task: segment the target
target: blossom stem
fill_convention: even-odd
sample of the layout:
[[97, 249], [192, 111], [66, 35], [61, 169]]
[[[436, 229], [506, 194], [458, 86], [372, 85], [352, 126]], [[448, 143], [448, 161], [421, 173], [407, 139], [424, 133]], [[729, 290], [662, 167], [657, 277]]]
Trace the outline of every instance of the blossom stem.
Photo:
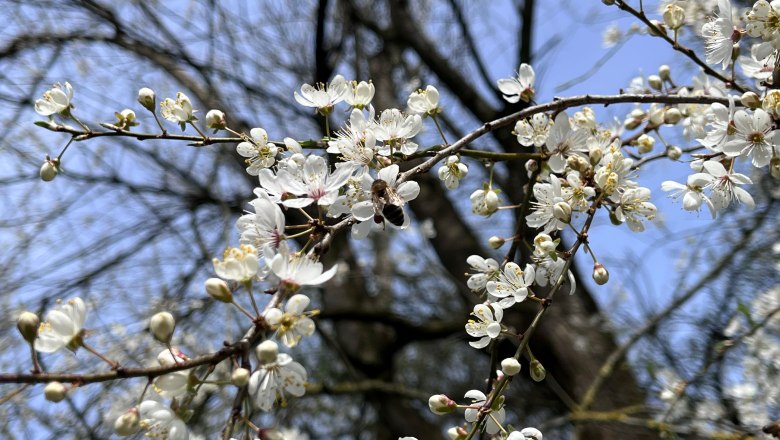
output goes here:
[[443, 140], [445, 145], [449, 145], [449, 143], [435, 115], [432, 115], [431, 118], [434, 122], [438, 131], [441, 136]]
[[298, 208], [299, 212], [301, 212], [309, 221], [313, 221], [314, 220], [304, 209], [300, 208]]
[[258, 307], [255, 300], [252, 289], [252, 285], [251, 280], [245, 282], [245, 288], [246, 288], [250, 298], [253, 309], [255, 313], [255, 318], [260, 316], [259, 308]]
[[162, 124], [156, 113], [157, 112], [151, 112], [153, 115], [155, 120], [163, 135], [167, 135], [167, 131]]
[[189, 123], [195, 130], [204, 140], [204, 141], [208, 140], [208, 137], [191, 121], [189, 121]]
[[287, 238], [290, 239], [296, 238], [310, 233], [313, 231], [313, 228], [309, 228], [304, 231], [292, 235], [288, 235]]
[[248, 311], [239, 304], [234, 301], [231, 303], [236, 306], [239, 310], [252, 320], [256, 319], [256, 316], [252, 316]]
[[43, 373], [42, 372], [42, 370], [38, 361], [37, 354], [37, 353], [34, 348], [34, 344], [30, 344], [31, 356], [32, 361], [33, 365], [33, 374]]
[[82, 342], [81, 346], [88, 351], [98, 357], [102, 360], [107, 363], [115, 370], [119, 368], [119, 363], [111, 360], [106, 357], [100, 353], [95, 349], [87, 344]]
[[68, 115], [71, 118], [85, 130], [88, 132], [91, 132], [91, 130], [88, 126], [83, 123], [74, 115], [69, 111], [68, 110]]
[[71, 138], [68, 142], [63, 148], [57, 157], [57, 161], [60, 161], [65, 152], [68, 148], [73, 142], [75, 138], [76, 137], [71, 137]]

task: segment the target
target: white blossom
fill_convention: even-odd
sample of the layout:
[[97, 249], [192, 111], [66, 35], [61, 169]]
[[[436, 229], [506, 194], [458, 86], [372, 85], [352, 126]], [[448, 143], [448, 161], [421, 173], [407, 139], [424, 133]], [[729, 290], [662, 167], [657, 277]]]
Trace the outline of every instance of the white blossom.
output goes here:
[[491, 258], [486, 258], [476, 255], [472, 255], [467, 258], [467, 262], [474, 273], [468, 273], [469, 277], [467, 281], [467, 285], [472, 291], [479, 292], [485, 290], [487, 282], [496, 279], [500, 273], [500, 269], [497, 261]]
[[497, 82], [498, 87], [507, 102], [512, 103], [516, 103], [521, 100], [528, 102], [533, 99], [535, 92], [534, 87], [535, 73], [532, 67], [526, 63], [522, 63], [519, 68], [516, 78], [500, 79]]
[[342, 75], [336, 75], [328, 86], [321, 83], [315, 87], [311, 85], [307, 84], [302, 85], [300, 94], [294, 91], [294, 97], [296, 101], [303, 106], [316, 108], [320, 114], [327, 115], [332, 111], [334, 106], [345, 99], [350, 88]]
[[444, 183], [446, 188], [451, 189], [455, 189], [459, 186], [460, 180], [464, 178], [468, 173], [468, 168], [464, 163], [460, 162], [460, 158], [455, 155], [447, 157], [443, 162], [442, 165], [438, 170], [438, 176]]
[[189, 431], [184, 421], [179, 418], [173, 410], [161, 403], [155, 401], [147, 400], [142, 402], [139, 406], [141, 420], [141, 425], [147, 432], [147, 437], [158, 438], [163, 438], [167, 440], [189, 440]]
[[251, 375], [248, 386], [248, 392], [255, 406], [264, 411], [270, 411], [275, 401], [279, 400], [284, 404], [286, 400], [285, 392], [300, 398], [305, 392], [305, 385], [307, 378], [307, 373], [305, 369], [300, 363], [293, 361], [292, 357], [285, 353], [278, 353], [273, 360], [261, 364], [255, 372]]
[[303, 337], [312, 335], [315, 329], [315, 324], [313, 320], [308, 317], [304, 311], [311, 301], [307, 296], [300, 294], [295, 294], [289, 299], [285, 305], [284, 311], [278, 308], [272, 308], [266, 311], [264, 315], [266, 322], [272, 326], [276, 331], [277, 336], [280, 337], [284, 345], [288, 347], [296, 346]]
[[279, 149], [275, 144], [268, 142], [268, 137], [266, 131], [261, 128], [252, 128], [250, 131], [250, 140], [239, 143], [236, 148], [237, 152], [242, 156], [248, 158], [246, 161], [249, 165], [247, 169], [247, 173], [254, 176], [258, 175], [260, 169], [268, 168], [274, 165]]
[[48, 313], [45, 320], [41, 325], [38, 331], [38, 336], [34, 343], [35, 350], [45, 353], [52, 353], [64, 347], [74, 351], [79, 346], [86, 314], [86, 306], [82, 299], [78, 297], [74, 297], [65, 303], [60, 305], [56, 308]]
[[486, 288], [491, 297], [498, 299], [497, 305], [502, 308], [507, 308], [526, 299], [529, 293], [528, 288], [534, 283], [535, 273], [535, 268], [531, 265], [526, 265], [525, 270], [521, 270], [519, 266], [513, 262], [508, 262], [500, 273], [498, 279], [486, 282]]
[[476, 341], [470, 341], [469, 344], [473, 347], [479, 349], [486, 347], [491, 341], [500, 335], [501, 329], [501, 320], [503, 316], [503, 309], [499, 307], [494, 307], [484, 304], [478, 304], [474, 306], [472, 314], [476, 319], [469, 319], [465, 327], [467, 333], [473, 337], [480, 338]]
[[734, 139], [726, 143], [722, 148], [723, 152], [729, 156], [739, 156], [743, 157], [752, 156], [752, 162], [755, 167], [763, 167], [767, 165], [773, 155], [775, 147], [780, 142], [779, 131], [773, 129], [773, 122], [771, 116], [762, 109], [756, 109], [752, 117], [744, 110], [740, 110], [735, 113], [734, 120], [736, 131]]
[[[476, 422], [479, 417], [479, 409], [473, 407], [483, 406], [486, 402], [487, 398], [484, 393], [478, 390], [470, 390], [465, 394], [465, 398], [472, 399], [471, 408], [467, 408], [464, 415], [467, 422], [472, 423]], [[505, 410], [503, 406], [497, 410], [493, 410], [487, 418], [484, 428], [487, 433], [492, 435], [500, 431], [505, 418]]]
[[68, 81], [63, 84], [55, 83], [52, 88], [43, 93], [43, 98], [36, 100], [34, 107], [36, 112], [43, 116], [49, 116], [55, 114], [62, 114], [68, 112], [71, 107], [71, 102], [73, 95], [73, 90]]

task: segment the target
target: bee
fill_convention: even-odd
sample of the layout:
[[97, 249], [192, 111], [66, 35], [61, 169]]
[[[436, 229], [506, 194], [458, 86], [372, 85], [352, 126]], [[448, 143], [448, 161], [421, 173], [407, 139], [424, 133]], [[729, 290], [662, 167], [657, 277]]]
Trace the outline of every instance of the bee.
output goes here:
[[402, 199], [396, 194], [394, 190], [385, 180], [377, 179], [372, 183], [371, 190], [373, 204], [375, 213], [374, 220], [377, 223], [384, 223], [385, 218], [394, 225], [399, 227], [402, 226], [405, 220], [403, 209], [402, 207], [403, 203]]

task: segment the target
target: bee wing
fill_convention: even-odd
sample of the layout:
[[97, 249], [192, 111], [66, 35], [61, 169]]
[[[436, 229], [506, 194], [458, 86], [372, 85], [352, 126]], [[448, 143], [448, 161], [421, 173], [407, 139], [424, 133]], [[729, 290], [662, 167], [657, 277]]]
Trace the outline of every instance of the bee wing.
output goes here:
[[404, 204], [403, 200], [398, 195], [395, 191], [389, 188], [388, 189], [386, 193], [386, 204], [401, 206]]

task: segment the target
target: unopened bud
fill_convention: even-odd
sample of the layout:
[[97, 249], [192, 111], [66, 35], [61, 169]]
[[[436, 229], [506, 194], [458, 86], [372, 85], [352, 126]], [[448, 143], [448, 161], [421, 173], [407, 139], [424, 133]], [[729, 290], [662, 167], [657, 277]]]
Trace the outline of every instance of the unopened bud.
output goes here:
[[501, 363], [501, 369], [504, 374], [508, 376], [513, 376], [517, 374], [521, 371], [521, 365], [517, 359], [513, 357], [505, 358]]
[[651, 152], [653, 148], [655, 142], [654, 138], [643, 133], [637, 140], [638, 150], [639, 153], [643, 154]]
[[31, 312], [25, 311], [20, 314], [17, 320], [17, 327], [21, 335], [28, 343], [32, 344], [36, 338], [40, 323], [39, 317], [35, 314]]
[[528, 173], [532, 173], [538, 170], [539, 169], [539, 165], [537, 161], [532, 159], [525, 161], [525, 169], [526, 169]]
[[56, 403], [62, 401], [66, 396], [67, 392], [67, 388], [63, 384], [59, 382], [54, 381], [47, 384], [44, 389], [44, 395], [47, 400]]
[[258, 433], [258, 440], [284, 440], [286, 438], [282, 432], [276, 429], [272, 428], [263, 428]]
[[581, 156], [577, 155], [572, 155], [567, 158], [567, 165], [572, 169], [584, 173], [590, 169], [590, 163], [586, 159]]
[[671, 78], [671, 70], [669, 66], [667, 65], [661, 65], [659, 68], [658, 72], [658, 76], [664, 81], [669, 81]]
[[116, 419], [114, 426], [114, 430], [116, 434], [123, 437], [135, 434], [140, 428], [140, 422], [137, 408], [132, 408]]
[[155, 112], [155, 94], [153, 90], [149, 88], [144, 87], [139, 90], [137, 99], [140, 104], [144, 107], [151, 112]]
[[649, 75], [647, 78], [648, 84], [650, 87], [656, 90], [661, 90], [662, 88], [663, 82], [659, 75]]
[[592, 276], [595, 282], [599, 285], [603, 285], [607, 283], [609, 279], [609, 274], [607, 270], [603, 265], [596, 261], [593, 268]]
[[596, 166], [601, 160], [603, 156], [603, 150], [599, 147], [595, 146], [597, 147], [593, 147], [589, 148], [589, 159], [590, 163], [592, 166]]
[[208, 278], [205, 283], [205, 287], [208, 294], [210, 296], [216, 300], [227, 303], [233, 303], [233, 298], [230, 289], [225, 281], [221, 279], [217, 278]]
[[772, 177], [776, 179], [780, 179], [780, 157], [773, 157], [770, 161], [770, 173]]
[[248, 382], [250, 377], [250, 371], [245, 368], [238, 368], [233, 371], [231, 378], [231, 383], [237, 387], [241, 387], [245, 386]]
[[270, 340], [266, 340], [257, 346], [255, 350], [256, 357], [257, 357], [261, 364], [265, 364], [273, 362], [277, 359], [278, 353], [278, 344]]
[[668, 146], [666, 150], [666, 154], [670, 159], [675, 160], [679, 160], [682, 155], [682, 149], [678, 147], [674, 146]]
[[42, 165], [40, 169], [39, 175], [41, 179], [46, 182], [52, 181], [58, 174], [60, 170], [60, 164], [58, 159], [51, 159], [47, 156], [45, 161]]
[[165, 344], [169, 343], [172, 337], [175, 327], [175, 319], [169, 312], [161, 312], [154, 315], [150, 320], [150, 330], [155, 339]]
[[438, 415], [442, 415], [450, 413], [454, 411], [457, 407], [457, 403], [445, 395], [440, 394], [438, 395], [434, 395], [430, 397], [428, 402], [429, 408], [434, 414]]
[[664, 115], [664, 123], [672, 125], [678, 123], [682, 118], [682, 114], [678, 108], [674, 107], [670, 107], [665, 110]]
[[657, 20], [651, 20], [652, 26], [648, 26], [648, 31], [649, 35], [653, 36], [657, 36], [666, 35], [667, 32], [664, 23]]
[[685, 12], [683, 8], [679, 6], [674, 3], [667, 5], [664, 10], [663, 14], [663, 18], [664, 22], [670, 29], [675, 30], [681, 28], [684, 24], [685, 16]]
[[540, 382], [545, 379], [546, 375], [546, 371], [543, 365], [537, 359], [533, 359], [530, 364], [530, 375], [533, 380], [537, 382]]
[[497, 236], [493, 236], [489, 238], [488, 242], [489, 246], [493, 249], [498, 249], [502, 247], [505, 243], [506, 240], [504, 238]]
[[557, 202], [553, 207], [553, 213], [555, 218], [560, 221], [564, 223], [570, 223], [571, 219], [572, 209], [568, 203], [564, 202]]
[[449, 440], [464, 440], [468, 437], [468, 432], [461, 426], [456, 426], [448, 429], [447, 434]]
[[745, 106], [751, 109], [755, 109], [761, 107], [762, 102], [759, 96], [755, 92], [749, 91], [743, 94], [740, 99], [741, 103]]
[[212, 109], [206, 115], [206, 123], [207, 127], [216, 130], [221, 130], [226, 128], [226, 118], [224, 113], [220, 110]]

